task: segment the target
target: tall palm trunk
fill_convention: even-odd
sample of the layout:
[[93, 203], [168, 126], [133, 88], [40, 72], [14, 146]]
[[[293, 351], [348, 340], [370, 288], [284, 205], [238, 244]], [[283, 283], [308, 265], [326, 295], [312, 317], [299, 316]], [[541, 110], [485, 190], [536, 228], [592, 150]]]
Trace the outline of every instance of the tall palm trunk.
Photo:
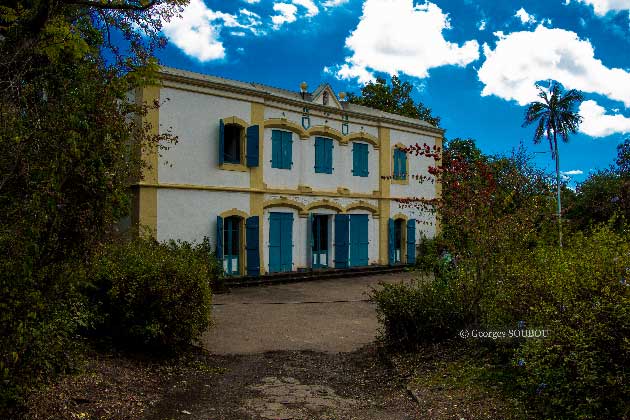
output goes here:
[[560, 173], [559, 152], [557, 140], [555, 130], [554, 133], [554, 149], [556, 168], [557, 193], [557, 212], [559, 235], [559, 246], [562, 247], [562, 230], [561, 207], [561, 194]]

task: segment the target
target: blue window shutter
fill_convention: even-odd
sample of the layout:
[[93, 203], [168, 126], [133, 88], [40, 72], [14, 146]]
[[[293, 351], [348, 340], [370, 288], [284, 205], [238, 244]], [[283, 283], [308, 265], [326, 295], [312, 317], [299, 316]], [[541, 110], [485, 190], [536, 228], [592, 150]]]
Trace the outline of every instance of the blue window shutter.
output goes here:
[[284, 213], [282, 219], [281, 226], [281, 271], [286, 272], [292, 271], [292, 253], [293, 247], [292, 236], [293, 218], [293, 214], [289, 213]]
[[394, 174], [394, 179], [399, 179], [400, 175], [400, 163], [399, 150], [396, 148], [394, 151], [394, 169], [393, 176]]
[[407, 221], [407, 264], [415, 264], [416, 258], [416, 221], [413, 219]]
[[222, 261], [223, 259], [223, 219], [221, 216], [217, 216], [216, 231], [216, 255], [218, 259]]
[[328, 139], [327, 143], [326, 152], [326, 160], [327, 166], [326, 164], [327, 173], [332, 174], [333, 170], [333, 143], [332, 139]]
[[323, 151], [322, 142], [323, 139], [316, 137], [315, 140], [315, 166], [314, 164], [315, 173], [318, 173], [322, 172], [322, 149]]
[[224, 162], [224, 134], [225, 128], [223, 119], [220, 119], [219, 124], [219, 154], [218, 161], [221, 166]]
[[389, 264], [392, 265], [394, 264], [395, 251], [394, 246], [395, 248], [395, 235], [394, 220], [390, 218], [388, 221], [388, 248]]
[[259, 236], [259, 216], [253, 216], [246, 219], [246, 256], [247, 274], [250, 276], [258, 276], [260, 272]]
[[401, 179], [403, 179], [403, 180], [407, 179], [407, 154], [403, 151], [401, 149], [400, 154], [400, 162], [401, 160], [400, 167]]
[[282, 132], [277, 130], [272, 130], [272, 159], [271, 163], [272, 168], [281, 168], [282, 160]]
[[353, 161], [352, 172], [354, 176], [359, 176], [359, 166], [357, 143], [353, 143], [352, 156], [353, 154]]
[[259, 167], [259, 125], [254, 125], [249, 127], [248, 127], [246, 132], [247, 144], [246, 154], [247, 156], [247, 167]]
[[363, 144], [362, 147], [362, 158], [361, 156], [362, 164], [362, 175], [363, 177], [367, 177], [369, 173], [368, 170], [368, 148], [367, 144]]
[[335, 217], [335, 260], [334, 258], [335, 268], [348, 268], [349, 240], [349, 215], [337, 214]]
[[283, 139], [283, 169], [291, 169], [292, 165], [292, 132], [284, 132]]

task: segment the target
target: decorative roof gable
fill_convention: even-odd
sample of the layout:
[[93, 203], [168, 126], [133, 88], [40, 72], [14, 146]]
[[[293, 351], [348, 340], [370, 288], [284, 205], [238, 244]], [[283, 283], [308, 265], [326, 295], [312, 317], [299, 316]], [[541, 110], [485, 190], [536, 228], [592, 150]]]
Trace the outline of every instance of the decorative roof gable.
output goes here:
[[312, 94], [312, 98], [311, 102], [315, 103], [320, 105], [329, 106], [339, 109], [343, 109], [342, 104], [340, 103], [330, 85], [326, 83], [327, 84], [321, 84]]

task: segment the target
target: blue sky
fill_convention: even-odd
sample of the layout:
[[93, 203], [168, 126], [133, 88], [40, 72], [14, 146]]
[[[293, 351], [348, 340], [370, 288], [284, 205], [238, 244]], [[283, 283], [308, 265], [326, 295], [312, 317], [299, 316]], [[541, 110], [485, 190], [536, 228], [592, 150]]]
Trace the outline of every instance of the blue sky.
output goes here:
[[521, 128], [525, 105], [535, 98], [534, 82], [555, 78], [567, 87], [582, 90], [587, 98], [579, 110], [584, 119], [579, 134], [560, 146], [561, 168], [573, 183], [583, 181], [590, 171], [607, 167], [614, 160], [617, 145], [630, 135], [630, 0], [436, 0], [427, 2], [406, 0], [192, 0], [181, 16], [166, 23], [163, 30], [170, 43], [159, 54], [162, 63], [169, 66], [244, 81], [256, 82], [298, 91], [300, 82], [306, 81], [313, 90], [321, 82], [329, 82], [335, 91], [358, 92], [362, 84], [377, 76], [397, 75], [415, 86], [413, 99], [421, 101], [441, 117], [447, 138], [472, 137], [485, 153], [508, 153], [522, 141], [535, 156], [537, 165], [550, 170], [554, 167], [546, 144], [532, 145], [533, 127]]

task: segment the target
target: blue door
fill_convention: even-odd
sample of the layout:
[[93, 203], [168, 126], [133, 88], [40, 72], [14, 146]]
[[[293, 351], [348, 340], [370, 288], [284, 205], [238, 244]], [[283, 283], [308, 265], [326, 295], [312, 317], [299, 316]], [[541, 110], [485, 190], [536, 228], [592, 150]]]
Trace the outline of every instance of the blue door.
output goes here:
[[368, 215], [350, 215], [350, 266], [353, 267], [368, 266]]
[[335, 232], [334, 237], [335, 241], [334, 245], [335, 249], [335, 260], [334, 258], [335, 268], [348, 268], [349, 252], [348, 254], [349, 244], [349, 215], [341, 214], [337, 214], [335, 217]]
[[292, 271], [292, 250], [293, 246], [292, 239], [293, 213], [271, 212], [269, 220], [269, 272], [285, 272]]

